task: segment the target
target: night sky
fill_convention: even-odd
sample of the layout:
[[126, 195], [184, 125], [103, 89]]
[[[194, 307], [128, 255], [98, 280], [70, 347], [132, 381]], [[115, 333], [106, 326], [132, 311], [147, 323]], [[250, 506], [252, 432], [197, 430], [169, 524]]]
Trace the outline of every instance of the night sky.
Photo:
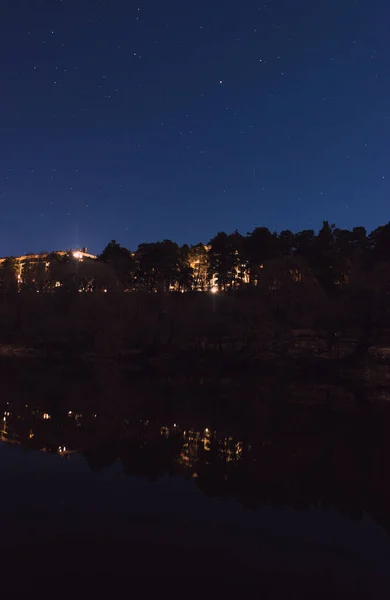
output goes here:
[[346, 228], [364, 224], [369, 230], [390, 220], [390, 66], [390, 0], [197, 0], [193, 2], [185, 0], [0, 0], [0, 256], [84, 246], [97, 253], [112, 237], [133, 250], [140, 242], [169, 238], [181, 243], [207, 242], [217, 231], [238, 229], [243, 233], [263, 224], [273, 230], [318, 228], [324, 218]]

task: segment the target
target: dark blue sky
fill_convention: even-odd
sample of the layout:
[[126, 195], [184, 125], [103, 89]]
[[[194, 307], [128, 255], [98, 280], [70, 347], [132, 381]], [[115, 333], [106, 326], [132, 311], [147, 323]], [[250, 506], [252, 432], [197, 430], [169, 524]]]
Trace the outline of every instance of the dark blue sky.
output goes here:
[[0, 255], [83, 246], [98, 252], [112, 237], [134, 250], [141, 241], [171, 238], [180, 243], [206, 241], [219, 230], [246, 232], [261, 224], [276, 230], [318, 228], [323, 218], [345, 227], [365, 225], [369, 230], [389, 220], [390, 192], [390, 3], [386, 0], [266, 0], [260, 1], [202, 0], [191, 2], [181, 0], [2, 0], [0, 7]]

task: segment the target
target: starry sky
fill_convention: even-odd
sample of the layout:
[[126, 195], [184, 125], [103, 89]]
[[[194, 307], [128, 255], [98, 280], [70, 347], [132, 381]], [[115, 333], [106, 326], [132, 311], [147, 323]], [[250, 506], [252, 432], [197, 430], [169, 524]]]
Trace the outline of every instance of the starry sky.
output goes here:
[[264, 225], [273, 230], [318, 228], [324, 218], [344, 228], [362, 224], [370, 230], [389, 220], [390, 160], [390, 3], [386, 0], [196, 0], [139, 0], [0, 0], [0, 256], [83, 246], [97, 253], [113, 237], [133, 251], [140, 242], [169, 238], [181, 243], [207, 242], [218, 230], [245, 232]]

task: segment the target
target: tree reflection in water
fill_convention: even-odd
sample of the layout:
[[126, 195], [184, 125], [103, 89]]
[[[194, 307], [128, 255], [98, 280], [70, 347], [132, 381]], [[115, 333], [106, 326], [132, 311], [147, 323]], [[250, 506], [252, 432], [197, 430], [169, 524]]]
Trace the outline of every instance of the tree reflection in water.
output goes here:
[[165, 474], [188, 478], [207, 495], [232, 497], [248, 507], [289, 505], [301, 509], [317, 506], [333, 506], [353, 517], [360, 518], [366, 511], [390, 533], [390, 442], [387, 433], [390, 423], [390, 413], [385, 405], [355, 402], [352, 390], [331, 387], [284, 389], [280, 383], [266, 382], [136, 380], [112, 368], [101, 368], [92, 374], [76, 368], [64, 379], [63, 369], [38, 366], [21, 371], [17, 379], [10, 374], [4, 381], [1, 408], [3, 412], [2, 440], [6, 443], [20, 444], [26, 448], [54, 452], [65, 458], [76, 452], [84, 455], [92, 471], [96, 473], [120, 460], [127, 475], [146, 477], [153, 481]]

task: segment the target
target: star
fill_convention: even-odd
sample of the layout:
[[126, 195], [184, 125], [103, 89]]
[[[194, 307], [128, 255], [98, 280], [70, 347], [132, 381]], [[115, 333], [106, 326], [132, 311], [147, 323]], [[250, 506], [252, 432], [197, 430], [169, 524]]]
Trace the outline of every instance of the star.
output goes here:
[[[0, 172], [8, 195], [7, 222], [24, 224], [32, 201], [50, 207], [50, 229], [39, 220], [35, 231], [23, 225], [13, 234], [0, 219], [0, 254], [18, 251], [27, 244], [51, 245], [54, 236], [70, 247], [74, 240], [73, 221], [98, 253], [109, 235], [120, 237], [124, 222], [137, 222], [129, 242], [135, 246], [143, 240], [174, 238], [181, 244], [211, 237], [213, 229], [248, 230], [258, 221], [276, 231], [282, 227], [298, 231], [311, 219], [316, 229], [326, 218], [340, 226], [364, 225], [368, 231], [387, 221], [388, 207], [386, 169], [390, 84], [385, 65], [390, 48], [386, 26], [387, 4], [351, 0], [350, 6], [324, 9], [316, 2], [303, 20], [287, 1], [251, 3], [238, 13], [237, 3], [228, 0], [221, 6], [193, 4], [190, 11], [170, 11], [160, 0], [134, 3], [118, 0], [113, 11], [109, 0], [87, 3], [40, 0], [39, 10], [17, 12], [13, 2], [6, 3], [5, 18], [0, 20], [0, 38], [9, 55], [0, 102], [1, 126], [0, 155], [9, 161]], [[72, 216], [61, 227], [65, 209]]]

